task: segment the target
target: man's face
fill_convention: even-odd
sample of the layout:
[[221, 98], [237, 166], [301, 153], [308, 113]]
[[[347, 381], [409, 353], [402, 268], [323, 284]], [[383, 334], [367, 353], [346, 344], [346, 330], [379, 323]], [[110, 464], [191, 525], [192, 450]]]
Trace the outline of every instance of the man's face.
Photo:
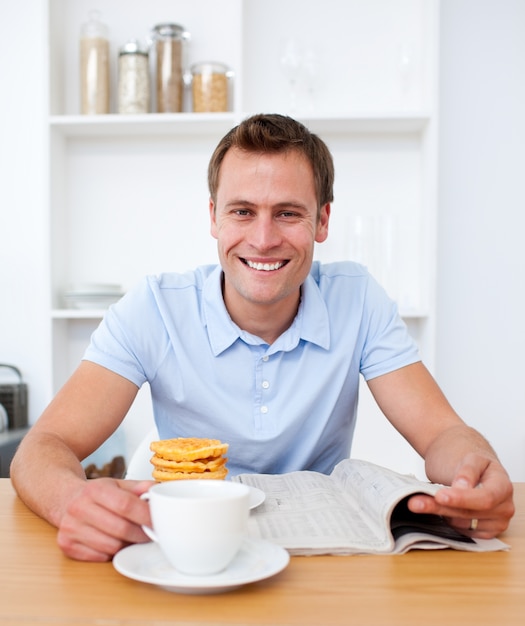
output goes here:
[[243, 313], [253, 313], [253, 305], [264, 307], [281, 306], [295, 310], [299, 301], [300, 287], [310, 271], [314, 249], [314, 242], [322, 242], [327, 238], [330, 204], [322, 207], [320, 219], [317, 218], [317, 203], [312, 169], [306, 158], [295, 150], [280, 154], [259, 154], [230, 149], [225, 156], [221, 168], [216, 203], [210, 200], [211, 234], [217, 239], [219, 259], [224, 272], [224, 299], [233, 319], [242, 319]]

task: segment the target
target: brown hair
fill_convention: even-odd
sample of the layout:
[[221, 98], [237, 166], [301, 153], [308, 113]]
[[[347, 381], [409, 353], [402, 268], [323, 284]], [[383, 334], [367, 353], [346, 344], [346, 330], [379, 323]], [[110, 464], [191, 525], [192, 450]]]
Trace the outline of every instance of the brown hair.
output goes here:
[[333, 201], [334, 166], [332, 156], [326, 144], [316, 135], [312, 133], [301, 123], [287, 116], [276, 114], [258, 114], [244, 120], [240, 124], [229, 131], [218, 144], [210, 160], [208, 170], [208, 185], [211, 198], [215, 201], [219, 182], [220, 170], [224, 158], [229, 148], [235, 148], [249, 152], [260, 153], [277, 153], [295, 150], [304, 155], [312, 167], [319, 211], [325, 204]]

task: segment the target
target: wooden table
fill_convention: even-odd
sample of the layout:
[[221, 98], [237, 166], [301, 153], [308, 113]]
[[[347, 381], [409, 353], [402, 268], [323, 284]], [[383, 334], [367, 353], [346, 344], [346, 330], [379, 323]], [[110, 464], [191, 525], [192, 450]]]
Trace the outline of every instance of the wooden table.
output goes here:
[[517, 513], [503, 539], [512, 546], [510, 551], [481, 554], [451, 551], [417, 551], [401, 556], [293, 557], [285, 570], [272, 578], [219, 595], [192, 596], [173, 593], [126, 578], [115, 571], [111, 563], [85, 563], [68, 560], [56, 546], [56, 530], [29, 511], [16, 496], [8, 479], [0, 479], [0, 625], [19, 626], [30, 624], [119, 626], [123, 625], [164, 626], [168, 624], [208, 626], [212, 624], [281, 626], [302, 625], [328, 626], [336, 624], [367, 626], [488, 625], [489, 626], [525, 625], [525, 483], [516, 485]]

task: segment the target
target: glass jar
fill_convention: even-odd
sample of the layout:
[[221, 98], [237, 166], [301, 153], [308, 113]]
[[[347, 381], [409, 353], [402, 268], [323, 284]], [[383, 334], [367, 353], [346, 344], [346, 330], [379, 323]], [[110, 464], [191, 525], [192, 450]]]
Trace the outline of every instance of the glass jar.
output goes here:
[[149, 57], [148, 50], [140, 46], [138, 40], [130, 40], [120, 48], [119, 52], [118, 67], [118, 107], [117, 109], [119, 114], [143, 114], [149, 112], [150, 94], [149, 63]]
[[227, 66], [221, 63], [209, 62], [203, 62], [192, 65], [191, 71], [193, 112], [224, 112], [228, 111], [229, 94], [229, 78], [233, 75]]
[[87, 22], [81, 26], [80, 43], [80, 97], [81, 101], [80, 108], [82, 114], [108, 114], [110, 109], [110, 80], [109, 57], [109, 28], [99, 20], [101, 14], [97, 11], [90, 11]]
[[158, 113], [181, 112], [183, 107], [184, 82], [183, 78], [185, 65], [185, 45], [190, 36], [181, 25], [170, 23], [156, 25], [153, 29], [151, 37], [155, 52], [156, 78], [156, 109]]

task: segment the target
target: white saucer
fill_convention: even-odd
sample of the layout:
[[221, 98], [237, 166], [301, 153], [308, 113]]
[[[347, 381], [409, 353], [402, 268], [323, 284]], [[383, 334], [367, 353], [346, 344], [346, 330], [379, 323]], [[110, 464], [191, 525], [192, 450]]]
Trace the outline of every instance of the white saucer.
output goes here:
[[250, 509], [254, 509], [264, 502], [266, 496], [263, 491], [253, 486], [249, 486], [250, 492], [249, 498], [250, 504]]
[[167, 591], [189, 594], [205, 594], [220, 593], [234, 589], [246, 584], [258, 581], [274, 575], [283, 570], [289, 563], [289, 554], [284, 548], [266, 541], [250, 538], [245, 540], [240, 551], [233, 561], [224, 571], [212, 576], [194, 576], [182, 574], [170, 566], [156, 543], [134, 544], [123, 549], [114, 556], [113, 565], [118, 572], [131, 579], [159, 586]]

